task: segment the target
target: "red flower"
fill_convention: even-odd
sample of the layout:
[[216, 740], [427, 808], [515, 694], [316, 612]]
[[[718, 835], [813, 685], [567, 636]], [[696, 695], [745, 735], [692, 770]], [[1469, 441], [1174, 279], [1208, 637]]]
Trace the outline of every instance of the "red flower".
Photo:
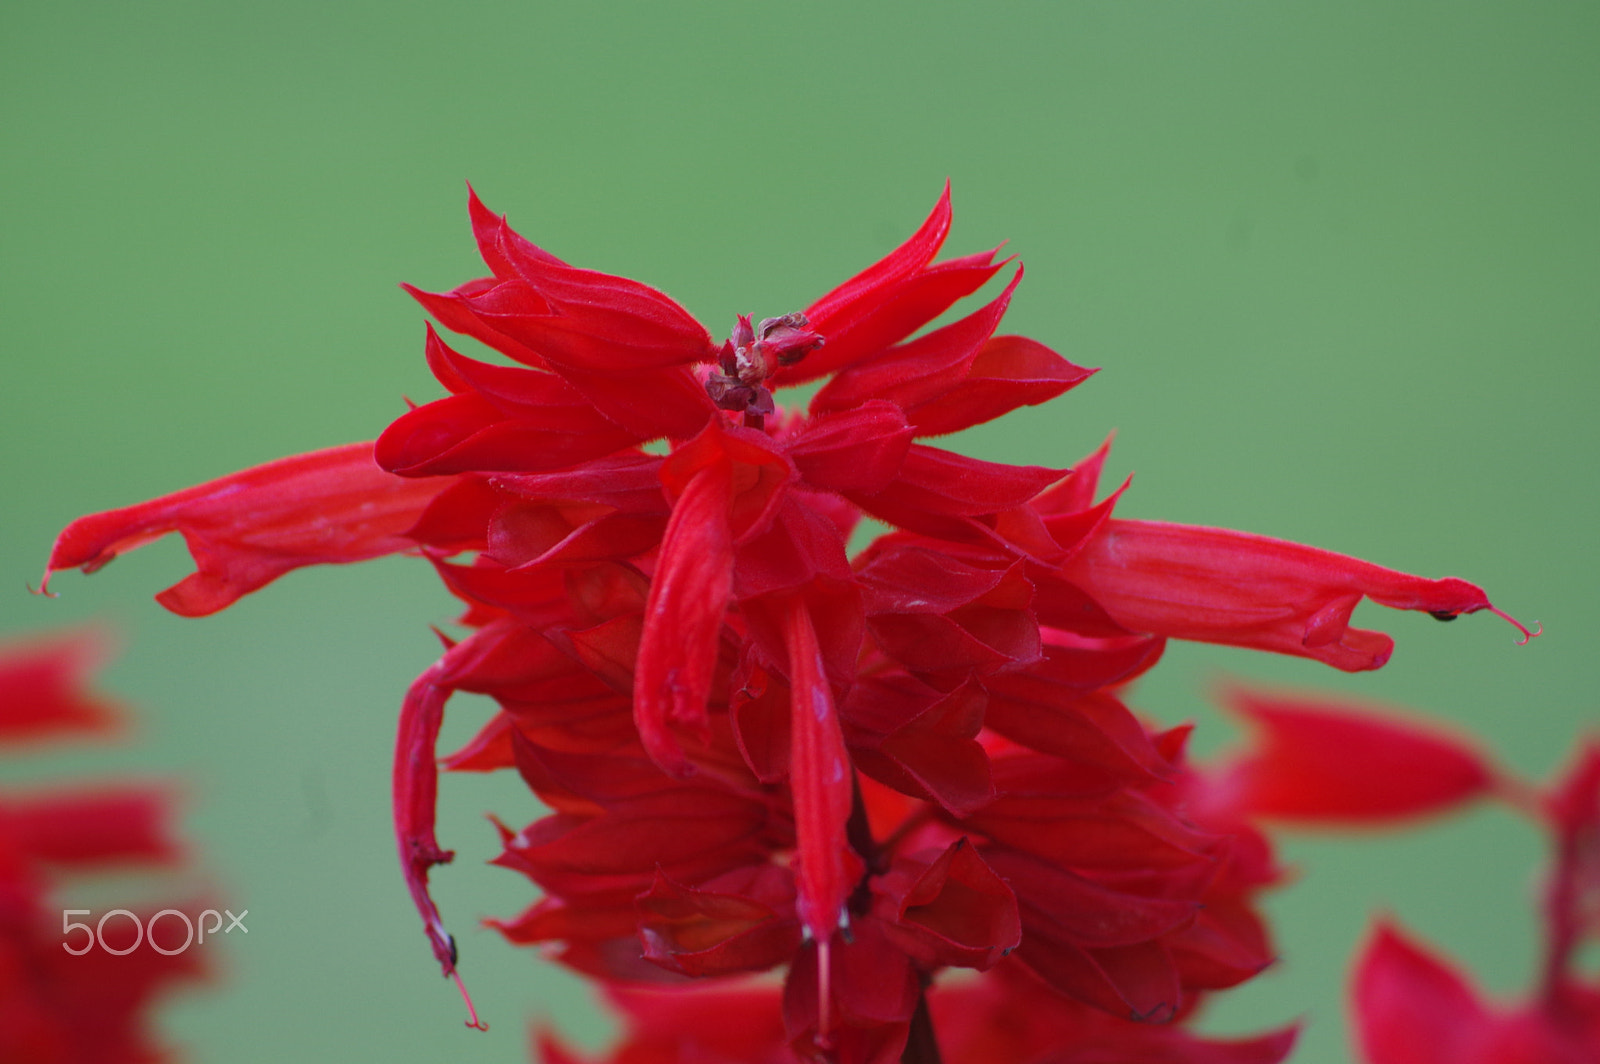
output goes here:
[[1217, 772], [1211, 799], [1229, 807], [1232, 815], [1311, 825], [1359, 825], [1385, 822], [1450, 809], [1492, 791], [1497, 774], [1487, 759], [1466, 742], [1431, 724], [1424, 724], [1396, 707], [1362, 704], [1352, 699], [1265, 691], [1234, 685], [1222, 690], [1222, 703], [1254, 728], [1255, 741], [1246, 755]]
[[1381, 713], [1346, 698], [1284, 694], [1233, 687], [1226, 692], [1227, 703], [1255, 727], [1257, 742], [1241, 756], [1210, 773], [1193, 806], [1209, 820], [1272, 820], [1288, 825], [1383, 826], [1424, 814], [1450, 811], [1478, 799], [1501, 800], [1536, 822], [1550, 834], [1556, 862], [1544, 893], [1545, 954], [1539, 986], [1527, 1001], [1511, 1004], [1489, 1002], [1464, 974], [1387, 919], [1380, 921], [1356, 963], [1351, 1004], [1363, 1058], [1370, 1064], [1570, 1064], [1600, 1059], [1600, 982], [1573, 962], [1600, 934], [1600, 744], [1590, 740], [1564, 776], [1542, 789], [1511, 778], [1463, 739], [1389, 706]]
[[[1374, 668], [1389, 656], [1388, 637], [1347, 628], [1360, 597], [1443, 616], [1494, 608], [1472, 584], [1411, 577], [1337, 555], [1244, 534], [1113, 519], [1120, 492], [1094, 502], [1104, 448], [1072, 470], [982, 462], [918, 442], [1057, 397], [1091, 375], [1034, 340], [996, 334], [1022, 271], [988, 304], [942, 327], [915, 334], [1004, 268], [992, 251], [936, 263], [950, 220], [949, 191], [908, 241], [800, 312], [738, 319], [722, 344], [665, 294], [637, 282], [571, 266], [523, 238], [471, 196], [472, 231], [491, 275], [417, 298], [443, 326], [488, 344], [512, 365], [465, 358], [428, 329], [426, 359], [448, 396], [407, 412], [367, 445], [286, 460], [130, 509], [82, 519], [63, 532], [49, 567], [94, 566], [169, 529], [184, 533], [200, 571], [163, 599], [180, 612], [205, 613], [299, 565], [419, 550], [466, 605], [466, 636], [415, 683], [402, 710], [395, 765], [395, 827], [404, 870], [437, 960], [454, 975], [457, 951], [426, 889], [430, 868], [451, 858], [434, 837], [435, 743], [447, 698], [458, 689], [492, 695], [501, 711], [448, 765], [461, 770], [513, 768], [554, 813], [503, 835], [500, 863], [529, 875], [546, 897], [502, 930], [516, 941], [558, 943], [563, 961], [608, 981], [663, 981], [787, 967], [783, 1035], [796, 1052], [841, 1060], [932, 1059], [926, 989], [945, 966], [1027, 969], [1061, 1000], [1151, 1022], [1186, 1017], [1203, 994], [1247, 978], [1271, 959], [1253, 896], [1276, 877], [1264, 841], [1182, 764], [1182, 734], [1151, 734], [1119, 699], [1121, 687], [1157, 661], [1168, 636], [1307, 655], [1344, 668]], [[863, 513], [896, 528], [852, 559], [845, 544]], [[826, 378], [803, 412], [779, 407], [775, 391]]]
[[[66, 878], [128, 868], [172, 868], [180, 862], [180, 850], [168, 832], [170, 796], [164, 788], [138, 782], [8, 791], [0, 795], [0, 1060], [47, 1064], [141, 1064], [170, 1059], [146, 1027], [153, 1002], [175, 984], [195, 980], [205, 973], [198, 952], [128, 949], [120, 956], [99, 948], [76, 955], [64, 950], [58, 884]], [[0, 646], [0, 742], [14, 745], [116, 730], [120, 709], [84, 686], [105, 652], [102, 638], [89, 631]], [[125, 932], [125, 923], [106, 924], [105, 934]]]
[[1600, 933], [1594, 914], [1600, 910], [1600, 742], [1589, 741], [1563, 779], [1540, 793], [1509, 782], [1501, 793], [1542, 823], [1552, 838], [1555, 861], [1544, 895], [1545, 954], [1538, 986], [1527, 1000], [1510, 1006], [1487, 1002], [1462, 973], [1386, 922], [1380, 925], [1358, 961], [1353, 987], [1353, 1008], [1362, 1052], [1369, 1064], [1574, 1064], [1600, 1059], [1600, 980], [1574, 962], [1580, 950], [1593, 947]]

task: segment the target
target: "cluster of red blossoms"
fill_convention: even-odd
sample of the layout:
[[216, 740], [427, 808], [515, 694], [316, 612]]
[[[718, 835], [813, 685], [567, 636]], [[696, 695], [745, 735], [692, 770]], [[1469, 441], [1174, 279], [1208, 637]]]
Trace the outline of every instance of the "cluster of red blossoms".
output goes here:
[[[137, 506], [80, 519], [60, 535], [49, 567], [90, 569], [171, 530], [184, 535], [198, 571], [159, 597], [176, 613], [209, 614], [297, 566], [421, 552], [466, 606], [463, 637], [414, 683], [402, 709], [394, 773], [395, 822], [402, 864], [437, 960], [454, 975], [457, 951], [426, 889], [430, 868], [451, 858], [435, 840], [436, 734], [453, 691], [489, 694], [501, 709], [447, 768], [514, 769], [553, 813], [504, 837], [499, 863], [531, 877], [545, 897], [501, 930], [516, 943], [554, 943], [561, 961], [612, 986], [674, 986], [666, 1002], [620, 990], [648, 1046], [618, 1060], [1119, 1060], [1270, 1061], [1287, 1053], [1290, 1033], [1237, 1043], [1202, 1043], [1167, 1022], [1190, 1014], [1202, 994], [1246, 980], [1273, 956], [1252, 899], [1275, 875], [1266, 844], [1232, 806], [1198, 797], [1203, 779], [1183, 765], [1184, 730], [1152, 732], [1117, 697], [1121, 687], [1156, 663], [1169, 637], [1304, 655], [1349, 671], [1382, 666], [1393, 642], [1348, 624], [1361, 598], [1446, 619], [1493, 607], [1480, 589], [1459, 579], [1427, 580], [1301, 545], [1241, 533], [1112, 517], [1121, 489], [1096, 502], [1104, 448], [1070, 469], [979, 462], [923, 442], [1059, 396], [1091, 375], [1034, 340], [996, 333], [1022, 269], [991, 302], [939, 328], [918, 332], [1007, 266], [992, 251], [935, 263], [950, 222], [948, 192], [905, 244], [803, 310], [757, 321], [743, 315], [723, 344], [666, 295], [635, 281], [571, 266], [521, 237], [472, 197], [472, 229], [491, 276], [416, 298], [444, 327], [483, 342], [516, 365], [469, 359], [428, 330], [427, 362], [449, 395], [403, 414], [376, 441], [287, 459]], [[698, 1049], [671, 1033], [690, 1015], [749, 1016], [714, 1033], [731, 1044]], [[784, 970], [783, 990], [686, 990], [696, 979]], [[863, 514], [893, 528], [852, 557], [846, 547]], [[774, 391], [825, 379], [803, 411], [779, 406]], [[987, 973], [929, 993], [941, 971], [955, 966]]]
[[[0, 794], [0, 1061], [33, 1064], [151, 1064], [168, 1059], [145, 1026], [153, 1002], [173, 986], [204, 975], [199, 953], [167, 943], [161, 949], [139, 948], [125, 916], [100, 927], [104, 948], [82, 949], [76, 938], [63, 950], [62, 906], [73, 904], [63, 885], [105, 872], [174, 868], [182, 853], [168, 831], [169, 796], [164, 788], [149, 783], [96, 781], [65, 788], [8, 788]], [[0, 645], [0, 741], [10, 754], [54, 740], [103, 736], [116, 730], [122, 714], [116, 705], [86, 690], [86, 678], [102, 658], [103, 640], [92, 631]], [[146, 924], [151, 912], [133, 914]]]

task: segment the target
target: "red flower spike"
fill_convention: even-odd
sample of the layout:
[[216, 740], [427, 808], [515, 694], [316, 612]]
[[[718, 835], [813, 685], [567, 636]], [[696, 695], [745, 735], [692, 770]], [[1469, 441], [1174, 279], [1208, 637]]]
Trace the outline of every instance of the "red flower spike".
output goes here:
[[176, 531], [182, 534], [198, 571], [156, 596], [161, 605], [182, 616], [201, 616], [218, 611], [294, 569], [313, 564], [357, 562], [410, 549], [416, 545], [406, 534], [430, 502], [451, 483], [447, 480], [410, 481], [379, 470], [372, 457], [372, 443], [359, 443], [274, 461], [138, 505], [79, 518], [57, 537], [40, 589], [44, 592], [51, 573], [76, 567], [92, 573], [122, 553]]
[[[1350, 557], [1286, 541], [1227, 530], [1156, 522], [1113, 519], [1063, 568], [1063, 575], [1089, 592], [1122, 626], [1174, 638], [1248, 647], [1315, 659], [1346, 671], [1376, 669], [1388, 661], [1394, 642], [1384, 633], [1349, 628], [1350, 615], [1363, 596], [1390, 608], [1426, 611], [1443, 620], [1486, 609], [1511, 620], [1493, 607], [1481, 589], [1457, 578], [1430, 580], [1394, 571]], [[1537, 634], [1512, 621], [1529, 638]]]
[[[446, 766], [476, 772], [508, 767], [553, 813], [503, 837], [498, 865], [525, 873], [547, 896], [501, 930], [516, 942], [551, 942], [563, 963], [602, 980], [670, 982], [787, 965], [783, 1030], [770, 994], [749, 1038], [698, 1043], [675, 1026], [692, 1006], [638, 1005], [668, 1036], [638, 1031], [616, 1064], [722, 1057], [762, 1064], [924, 1064], [1047, 1059], [1062, 1064], [1141, 1059], [1157, 1064], [1273, 1064], [1287, 1052], [1293, 1032], [1222, 1044], [1132, 1023], [1187, 1017], [1205, 991], [1246, 979], [1272, 956], [1255, 897], [1280, 878], [1267, 843], [1212, 778], [1184, 766], [1181, 733], [1150, 734], [1116, 694], [1157, 660], [1169, 635], [1306, 655], [1349, 668], [1376, 667], [1389, 653], [1387, 637], [1347, 627], [1360, 597], [1447, 617], [1493, 606], [1463, 581], [1426, 581], [1316, 550], [1234, 532], [1112, 520], [1117, 494], [1094, 505], [1105, 446], [1070, 471], [982, 462], [916, 443], [1060, 395], [1092, 373], [1028, 338], [996, 334], [1022, 272], [981, 309], [915, 335], [1003, 268], [993, 251], [935, 263], [950, 222], [948, 191], [907, 243], [798, 314], [741, 316], [722, 345], [657, 289], [566, 263], [518, 235], [471, 195], [472, 232], [491, 275], [418, 300], [445, 326], [483, 341], [516, 365], [466, 359], [429, 330], [426, 359], [448, 395], [399, 417], [377, 442], [281, 462], [68, 528], [51, 566], [94, 566], [167, 530], [183, 531], [200, 571], [162, 600], [181, 613], [213, 611], [297, 565], [416, 549], [467, 607], [458, 622], [474, 630], [417, 681], [402, 708], [394, 771], [395, 831], [406, 878], [440, 967], [454, 975], [454, 948], [426, 886], [431, 867], [450, 858], [435, 839], [436, 742], [446, 698], [457, 689], [491, 696], [499, 711]], [[971, 1000], [1013, 1038], [1003, 1044], [947, 1039], [932, 1020], [941, 1000]], [[898, 527], [851, 562], [845, 544], [863, 513]], [[940, 968], [955, 964], [987, 969], [974, 994], [933, 991]], [[772, 389], [832, 375], [805, 410], [779, 408]], [[1585, 886], [1574, 858], [1550, 893], [1570, 917]], [[1022, 1016], [983, 996], [990, 986], [1029, 1004]], [[1576, 812], [1568, 849], [1579, 850], [1590, 820]], [[640, 444], [666, 438], [666, 455], [645, 454]]]
[[1255, 728], [1256, 742], [1246, 756], [1220, 771], [1213, 788], [1245, 818], [1269, 818], [1301, 823], [1357, 824], [1378, 823], [1447, 810], [1488, 793], [1494, 785], [1495, 770], [1477, 751], [1438, 728], [1413, 723], [1400, 711], [1321, 696], [1294, 696], [1231, 686], [1222, 690], [1220, 702]]

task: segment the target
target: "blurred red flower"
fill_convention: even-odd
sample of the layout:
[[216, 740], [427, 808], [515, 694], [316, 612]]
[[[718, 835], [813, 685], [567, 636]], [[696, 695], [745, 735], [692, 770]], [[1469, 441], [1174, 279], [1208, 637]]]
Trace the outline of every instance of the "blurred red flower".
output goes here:
[[[121, 956], [102, 948], [80, 952], [63, 949], [62, 883], [76, 878], [132, 868], [175, 868], [182, 853], [168, 831], [171, 797], [166, 788], [145, 783], [96, 781], [46, 789], [8, 787], [0, 793], [0, 1061], [36, 1064], [144, 1064], [175, 1058], [158, 1045], [147, 1025], [156, 999], [177, 984], [198, 980], [206, 972], [198, 951], [131, 948], [118, 941]], [[0, 643], [0, 745], [13, 756], [23, 746], [115, 732], [122, 717], [120, 707], [87, 688], [88, 679], [105, 654], [105, 639], [92, 630]], [[125, 922], [107, 925], [106, 935], [127, 931]]]

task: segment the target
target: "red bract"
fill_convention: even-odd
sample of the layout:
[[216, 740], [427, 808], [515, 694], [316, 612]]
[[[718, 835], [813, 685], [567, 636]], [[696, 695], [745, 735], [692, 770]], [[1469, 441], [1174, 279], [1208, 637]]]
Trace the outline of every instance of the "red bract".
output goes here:
[[[176, 949], [170, 955], [150, 948], [127, 949], [123, 956], [98, 948], [77, 955], [64, 951], [58, 888], [63, 879], [132, 868], [173, 868], [182, 854], [168, 831], [171, 797], [165, 788], [145, 783], [121, 782], [21, 790], [8, 788], [0, 797], [0, 1059], [35, 1064], [141, 1064], [172, 1059], [155, 1041], [147, 1027], [153, 1002], [173, 986], [204, 975], [198, 952]], [[0, 741], [8, 745], [115, 730], [119, 707], [87, 689], [87, 678], [104, 654], [104, 639], [87, 631], [0, 646]], [[121, 932], [127, 925], [115, 922], [105, 930]]]
[[[1022, 269], [986, 304], [937, 328], [921, 331], [1005, 267], [991, 252], [936, 262], [951, 221], [948, 191], [907, 242], [802, 310], [737, 317], [722, 344], [665, 294], [637, 282], [572, 266], [524, 239], [471, 195], [472, 230], [490, 274], [439, 294], [410, 290], [443, 327], [483, 342], [510, 362], [467, 359], [429, 328], [424, 353], [446, 396], [402, 414], [374, 443], [284, 461], [141, 506], [81, 520], [64, 533], [50, 567], [93, 566], [166, 530], [183, 531], [200, 570], [167, 605], [206, 613], [297, 565], [418, 551], [465, 604], [466, 635], [421, 677], [404, 704], [395, 763], [395, 828], [402, 864], [436, 958], [453, 975], [457, 949], [427, 891], [428, 872], [451, 857], [434, 836], [435, 738], [452, 692], [489, 694], [500, 710], [446, 766], [470, 772], [512, 768], [553, 813], [527, 826], [503, 826], [500, 864], [528, 875], [545, 897], [501, 930], [514, 941], [552, 943], [563, 962], [610, 983], [667, 982], [785, 968], [777, 1055], [849, 1062], [937, 1059], [927, 993], [945, 967], [1013, 970], [1062, 1016], [1104, 1009], [1115, 1023], [1063, 1022], [1037, 1052], [1084, 1062], [1122, 1041], [1152, 1059], [1277, 1060], [1282, 1038], [1214, 1052], [1128, 1025], [1182, 1019], [1207, 992], [1247, 979], [1272, 959], [1254, 897], [1277, 877], [1263, 839], [1182, 757], [1182, 733], [1151, 733], [1123, 701], [1128, 683], [1157, 662], [1168, 638], [1198, 639], [1310, 656], [1347, 669], [1382, 665], [1391, 643], [1346, 624], [1360, 597], [1443, 616], [1494, 608], [1472, 584], [1424, 579], [1261, 536], [1113, 518], [1122, 490], [1095, 502], [1104, 447], [1072, 469], [980, 461], [921, 442], [1060, 396], [1092, 375], [1040, 343], [997, 333]], [[846, 544], [863, 514], [894, 527], [852, 558]], [[738, 1037], [682, 1059], [759, 1058]], [[779, 405], [784, 387], [822, 381], [803, 411]], [[637, 1060], [669, 1059], [657, 1032], [644, 1031]]]

